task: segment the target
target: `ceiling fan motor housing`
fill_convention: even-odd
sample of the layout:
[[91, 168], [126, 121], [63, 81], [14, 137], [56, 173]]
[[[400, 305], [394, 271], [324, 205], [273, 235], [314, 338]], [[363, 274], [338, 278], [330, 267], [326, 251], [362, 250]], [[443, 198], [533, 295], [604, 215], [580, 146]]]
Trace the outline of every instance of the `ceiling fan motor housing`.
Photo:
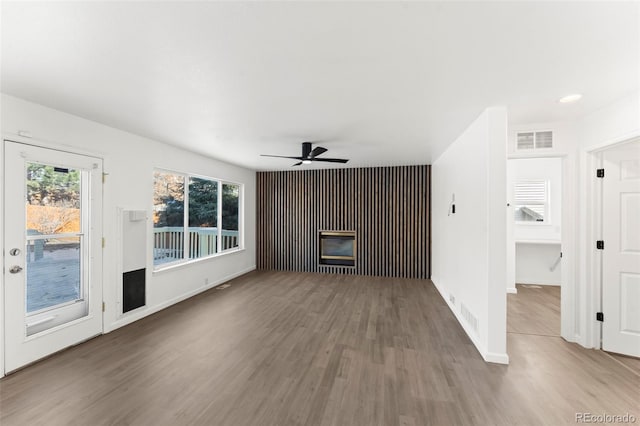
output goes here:
[[312, 143], [310, 142], [303, 142], [302, 145], [302, 158], [304, 159], [309, 158], [312, 150]]

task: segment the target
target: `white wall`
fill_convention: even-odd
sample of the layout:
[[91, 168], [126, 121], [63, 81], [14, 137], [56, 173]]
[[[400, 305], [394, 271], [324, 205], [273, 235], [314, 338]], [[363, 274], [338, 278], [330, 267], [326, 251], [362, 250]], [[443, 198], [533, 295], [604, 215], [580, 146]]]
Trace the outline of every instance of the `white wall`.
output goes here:
[[[520, 124], [510, 123], [509, 125], [507, 153], [509, 158], [525, 158], [556, 157], [574, 153], [577, 145], [575, 122], [556, 121], [554, 122], [518, 123]], [[531, 150], [516, 150], [517, 133], [529, 131], [543, 131], [548, 130], [553, 132], [553, 148]]]
[[[104, 331], [108, 332], [204, 290], [255, 268], [255, 201], [256, 197], [255, 172], [183, 150], [13, 97], [2, 94], [1, 102], [2, 134], [4, 138], [95, 155], [104, 158], [104, 170], [108, 175], [104, 188], [104, 213], [103, 234], [107, 240], [103, 254], [103, 287], [106, 310], [104, 317]], [[152, 244], [152, 224], [149, 220], [147, 247], [147, 307], [123, 317], [118, 314], [118, 287], [120, 283], [118, 267], [118, 208], [122, 208], [147, 211], [148, 217], [152, 217], [153, 171], [157, 167], [225, 179], [244, 184], [244, 250], [159, 272], [153, 273]], [[31, 132], [32, 140], [16, 136], [19, 130]], [[205, 278], [210, 283], [205, 287]]]
[[[506, 351], [506, 228], [506, 109], [501, 107], [488, 108], [465, 131], [432, 165], [432, 280], [485, 360], [493, 362], [508, 363]], [[477, 329], [462, 312], [463, 305], [477, 320]], [[450, 214], [450, 204], [455, 193], [456, 214]]]
[[640, 91], [636, 91], [621, 98], [611, 104], [583, 117], [577, 121], [577, 131], [578, 145], [584, 150], [591, 150], [606, 146], [612, 143], [618, 142], [624, 139], [636, 136], [640, 130]]
[[561, 265], [558, 263], [552, 271], [552, 267], [556, 262], [560, 256], [561, 248], [560, 244], [516, 243], [516, 283], [521, 284], [554, 285], [558, 286], [561, 285]]

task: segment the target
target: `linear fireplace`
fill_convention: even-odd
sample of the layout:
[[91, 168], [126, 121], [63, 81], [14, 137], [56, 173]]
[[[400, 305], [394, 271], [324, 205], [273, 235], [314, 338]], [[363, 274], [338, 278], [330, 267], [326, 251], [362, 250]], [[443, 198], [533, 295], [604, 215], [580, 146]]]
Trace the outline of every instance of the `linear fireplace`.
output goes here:
[[355, 231], [329, 231], [323, 230], [319, 232], [319, 263], [322, 265], [347, 266], [355, 266], [356, 252], [356, 246]]

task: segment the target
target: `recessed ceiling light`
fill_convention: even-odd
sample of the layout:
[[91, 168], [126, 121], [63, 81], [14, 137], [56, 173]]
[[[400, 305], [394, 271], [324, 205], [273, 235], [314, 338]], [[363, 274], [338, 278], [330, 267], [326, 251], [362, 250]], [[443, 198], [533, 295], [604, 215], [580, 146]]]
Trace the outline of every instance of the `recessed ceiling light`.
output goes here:
[[561, 103], [570, 103], [575, 102], [582, 98], [582, 95], [580, 94], [572, 94], [561, 98], [559, 101]]
[[305, 164], [311, 164], [312, 161], [310, 160], [303, 160], [302, 163]]

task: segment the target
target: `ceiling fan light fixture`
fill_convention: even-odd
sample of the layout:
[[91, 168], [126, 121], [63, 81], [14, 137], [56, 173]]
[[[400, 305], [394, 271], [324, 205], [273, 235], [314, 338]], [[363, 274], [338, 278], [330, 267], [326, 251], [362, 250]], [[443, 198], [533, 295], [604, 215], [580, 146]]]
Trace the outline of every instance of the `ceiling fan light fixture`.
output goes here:
[[339, 163], [343, 164], [348, 162], [348, 159], [334, 158], [318, 157], [327, 151], [327, 149], [323, 147], [317, 147], [313, 148], [311, 142], [302, 142], [302, 156], [288, 156], [276, 155], [262, 154], [260, 156], [292, 159], [299, 161], [291, 166], [293, 167], [310, 164], [313, 162], [318, 162]]

